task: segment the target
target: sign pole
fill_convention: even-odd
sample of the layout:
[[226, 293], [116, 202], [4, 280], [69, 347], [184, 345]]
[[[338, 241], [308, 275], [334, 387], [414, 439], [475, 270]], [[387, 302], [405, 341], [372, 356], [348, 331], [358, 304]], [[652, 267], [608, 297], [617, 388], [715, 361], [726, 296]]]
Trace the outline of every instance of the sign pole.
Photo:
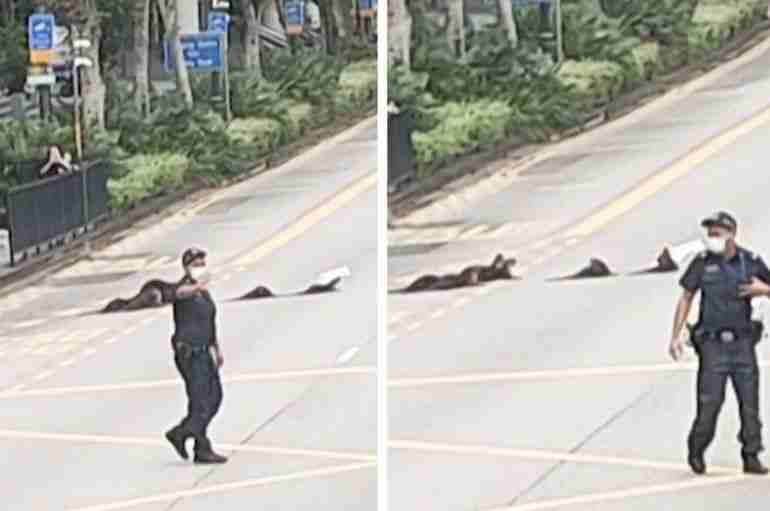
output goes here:
[[561, 0], [555, 0], [555, 11], [556, 37], [557, 61], [558, 63], [562, 63], [564, 59], [563, 42], [562, 12], [562, 4]]
[[223, 42], [224, 76], [225, 102], [226, 114], [226, 120], [228, 124], [231, 120], [232, 116], [231, 109], [230, 86], [229, 71], [228, 44], [228, 40], [227, 33], [220, 34]]

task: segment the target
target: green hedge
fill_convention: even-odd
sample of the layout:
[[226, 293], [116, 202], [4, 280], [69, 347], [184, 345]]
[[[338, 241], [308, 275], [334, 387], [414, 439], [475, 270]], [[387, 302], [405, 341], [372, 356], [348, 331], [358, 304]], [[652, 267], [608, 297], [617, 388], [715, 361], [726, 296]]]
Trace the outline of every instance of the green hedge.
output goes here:
[[624, 75], [623, 68], [620, 64], [609, 61], [600, 61], [585, 60], [581, 61], [566, 61], [559, 70], [558, 75], [563, 83], [574, 86], [576, 91], [580, 94], [600, 102], [606, 102], [617, 96], [623, 88], [624, 82]]
[[190, 162], [185, 156], [174, 153], [162, 153], [147, 155], [136, 155], [116, 163], [125, 170], [123, 177], [109, 179], [107, 185], [112, 207], [118, 209], [123, 209], [150, 197], [158, 195], [167, 190], [177, 189], [184, 184], [187, 173], [190, 168]]
[[376, 60], [366, 60], [353, 63], [344, 68], [339, 79], [337, 95], [337, 103], [343, 107], [348, 107], [354, 109], [360, 108], [376, 99], [377, 79], [377, 64]]
[[429, 114], [438, 124], [428, 132], [413, 132], [413, 140], [417, 162], [422, 172], [426, 171], [426, 166], [436, 161], [442, 161], [454, 156], [458, 156], [503, 140], [510, 135], [510, 128], [513, 112], [510, 106], [500, 101], [481, 100], [475, 102], [459, 103], [451, 102], [430, 110]]

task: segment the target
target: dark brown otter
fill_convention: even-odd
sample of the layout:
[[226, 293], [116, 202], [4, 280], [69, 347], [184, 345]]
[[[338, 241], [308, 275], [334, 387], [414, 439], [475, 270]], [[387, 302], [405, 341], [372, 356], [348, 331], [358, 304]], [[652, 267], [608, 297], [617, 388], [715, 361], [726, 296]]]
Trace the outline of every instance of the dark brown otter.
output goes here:
[[342, 278], [338, 277], [325, 284], [314, 284], [302, 291], [295, 293], [284, 295], [279, 295], [275, 294], [268, 288], [264, 286], [259, 286], [238, 298], [234, 301], [268, 298], [272, 298], [286, 296], [297, 296], [330, 292], [335, 290]]
[[593, 278], [606, 277], [614, 275], [607, 264], [603, 261], [597, 258], [591, 258], [588, 265], [576, 273], [568, 276], [550, 279], [550, 281], [558, 281], [578, 279]]
[[139, 292], [133, 297], [128, 299], [116, 298], [109, 302], [100, 312], [105, 313], [123, 311], [134, 311], [148, 308], [159, 307], [171, 303], [176, 289], [180, 283], [170, 283], [157, 279], [149, 281], [142, 285]]
[[460, 273], [437, 276], [428, 274], [418, 278], [406, 287], [397, 292], [406, 293], [423, 291], [444, 290], [473, 286], [496, 280], [502, 280], [519, 279], [513, 274], [512, 269], [516, 262], [515, 258], [506, 259], [502, 254], [498, 254], [490, 265], [474, 265], [464, 268]]

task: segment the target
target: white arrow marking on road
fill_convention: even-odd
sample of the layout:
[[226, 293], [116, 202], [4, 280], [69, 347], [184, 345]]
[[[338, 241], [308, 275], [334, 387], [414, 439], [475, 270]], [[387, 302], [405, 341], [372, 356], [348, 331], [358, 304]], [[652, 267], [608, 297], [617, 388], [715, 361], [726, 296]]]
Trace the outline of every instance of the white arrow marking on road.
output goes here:
[[336, 361], [338, 363], [346, 363], [352, 359], [361, 349], [358, 347], [351, 347], [339, 356]]

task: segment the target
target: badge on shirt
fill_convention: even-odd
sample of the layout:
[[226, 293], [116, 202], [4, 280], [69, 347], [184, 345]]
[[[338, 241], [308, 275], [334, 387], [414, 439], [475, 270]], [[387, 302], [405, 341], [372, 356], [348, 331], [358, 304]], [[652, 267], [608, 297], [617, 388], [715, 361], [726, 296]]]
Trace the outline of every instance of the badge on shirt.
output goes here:
[[716, 273], [720, 271], [720, 269], [719, 265], [715, 264], [710, 264], [712, 265], [706, 265], [704, 269], [705, 273]]

